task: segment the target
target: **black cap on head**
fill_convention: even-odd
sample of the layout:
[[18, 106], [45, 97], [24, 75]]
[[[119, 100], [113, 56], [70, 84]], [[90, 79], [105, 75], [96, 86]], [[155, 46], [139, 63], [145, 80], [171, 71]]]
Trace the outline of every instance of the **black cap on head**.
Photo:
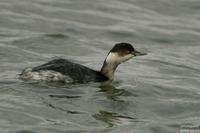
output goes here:
[[137, 52], [131, 44], [122, 42], [123, 43], [119, 43], [115, 44], [115, 46], [109, 51], [111, 52], [115, 52], [120, 53], [118, 54], [123, 56], [129, 54], [133, 54], [135, 56], [139, 56], [146, 55], [146, 53], [142, 53], [138, 51]]
[[128, 43], [119, 43], [115, 44], [115, 45], [110, 51], [110, 52], [114, 52], [127, 51], [133, 52], [134, 50], [134, 49], [132, 45]]

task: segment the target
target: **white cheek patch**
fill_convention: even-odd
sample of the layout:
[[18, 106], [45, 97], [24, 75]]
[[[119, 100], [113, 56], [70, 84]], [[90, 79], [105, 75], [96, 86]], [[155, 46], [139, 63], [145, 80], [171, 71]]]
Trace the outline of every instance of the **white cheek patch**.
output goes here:
[[132, 58], [133, 57], [135, 56], [133, 54], [129, 54], [127, 55], [123, 57], [122, 56], [123, 60], [122, 62], [126, 61]]
[[114, 53], [110, 52], [107, 57], [106, 60], [106, 62], [117, 62], [115, 61], [119, 60], [119, 55], [116, 53]]
[[109, 63], [110, 62], [111, 63], [112, 62], [121, 63], [128, 60], [134, 56], [135, 55], [129, 54], [125, 56], [119, 56], [119, 54], [117, 53], [110, 52], [112, 53], [109, 53], [106, 59], [106, 62]]

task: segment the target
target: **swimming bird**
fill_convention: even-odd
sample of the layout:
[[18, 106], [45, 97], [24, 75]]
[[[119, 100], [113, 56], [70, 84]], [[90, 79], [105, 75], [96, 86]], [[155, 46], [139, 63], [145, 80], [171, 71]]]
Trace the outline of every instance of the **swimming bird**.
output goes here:
[[32, 68], [28, 68], [24, 69], [22, 73], [20, 74], [20, 78], [24, 80], [33, 80], [42, 81], [55, 82], [76, 83], [98, 82], [111, 81], [112, 81], [114, 77], [114, 74], [119, 64], [120, 64], [130, 59], [135, 56], [140, 56], [146, 54], [136, 51], [132, 45], [128, 43], [118, 43], [114, 45], [114, 46], [109, 52], [106, 57], [102, 66], [101, 70], [99, 71], [94, 70], [87, 67], [70, 61], [65, 59], [55, 59], [39, 66], [34, 67]]

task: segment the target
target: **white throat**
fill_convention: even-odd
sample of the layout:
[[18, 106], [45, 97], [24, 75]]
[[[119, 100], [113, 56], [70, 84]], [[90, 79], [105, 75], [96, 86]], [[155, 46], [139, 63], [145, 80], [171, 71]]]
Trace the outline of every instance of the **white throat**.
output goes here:
[[112, 62], [119, 64], [128, 60], [134, 56], [135, 55], [129, 54], [124, 56], [120, 56], [118, 53], [110, 52], [107, 57], [106, 60], [107, 63], [114, 63]]
[[124, 56], [120, 56], [118, 53], [110, 52], [105, 60], [103, 65], [101, 69], [101, 73], [105, 76], [109, 78], [111, 80], [113, 79], [114, 75], [114, 73], [118, 65], [123, 62], [128, 60], [134, 56], [135, 55], [129, 54]]

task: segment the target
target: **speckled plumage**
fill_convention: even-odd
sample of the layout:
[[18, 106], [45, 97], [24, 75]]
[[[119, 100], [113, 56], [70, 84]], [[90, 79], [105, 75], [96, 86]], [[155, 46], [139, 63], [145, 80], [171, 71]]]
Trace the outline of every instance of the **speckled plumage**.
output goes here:
[[[22, 79], [27, 79], [29, 78], [35, 80], [41, 80], [52, 81], [73, 82], [81, 83], [92, 82], [100, 82], [108, 80], [108, 78], [103, 75], [99, 72], [91, 69], [82, 65], [71, 62], [65, 59], [56, 59], [49, 62], [39, 66], [33, 68], [29, 68], [29, 70], [28, 72], [26, 68], [22, 73], [21, 75]], [[49, 72], [51, 71], [52, 73], [50, 74]], [[66, 80], [67, 77], [67, 81]], [[69, 80], [71, 81], [68, 81]]]

